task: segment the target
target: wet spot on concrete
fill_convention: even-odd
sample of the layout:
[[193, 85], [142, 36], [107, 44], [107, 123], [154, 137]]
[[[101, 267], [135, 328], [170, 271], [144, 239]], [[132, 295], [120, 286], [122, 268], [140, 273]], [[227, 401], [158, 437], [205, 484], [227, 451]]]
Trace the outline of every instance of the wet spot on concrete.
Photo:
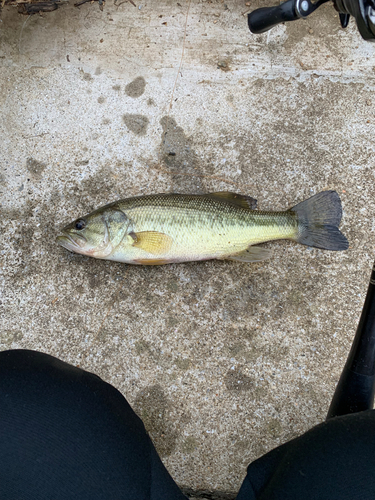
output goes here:
[[121, 86], [119, 85], [116, 85], [112, 86], [112, 89], [116, 91], [120, 91], [121, 90]]
[[129, 97], [136, 98], [140, 97], [143, 94], [145, 90], [146, 82], [144, 78], [140, 76], [136, 78], [125, 87], [125, 92]]
[[183, 371], [185, 371], [189, 369], [192, 365], [192, 361], [186, 358], [176, 358], [174, 361], [175, 364], [177, 368]]
[[165, 115], [160, 121], [163, 129], [161, 141], [161, 150], [163, 154], [163, 160], [167, 168], [172, 174], [172, 190], [179, 192], [205, 192], [202, 181], [200, 166], [198, 157], [193, 147], [193, 142], [191, 138], [187, 137], [182, 127], [178, 126], [175, 120]]
[[169, 316], [166, 321], [167, 321], [167, 324], [168, 328], [173, 328], [177, 326], [180, 322], [178, 318], [174, 316]]
[[190, 436], [186, 438], [181, 445], [181, 451], [186, 454], [190, 454], [194, 452], [194, 451], [197, 447], [198, 443], [196, 439], [192, 436]]
[[135, 348], [138, 355], [144, 354], [150, 350], [150, 343], [146, 341], [142, 340], [135, 342]]
[[54, 222], [55, 210], [52, 204], [48, 202], [42, 205], [34, 201], [26, 200], [26, 203], [21, 210], [16, 210], [12, 209], [2, 214], [7, 218], [17, 221], [17, 230], [12, 236], [10, 243], [17, 257], [18, 263], [12, 267], [12, 277], [21, 281], [35, 273], [42, 260], [45, 263], [41, 258], [41, 254], [48, 255], [53, 255], [53, 249], [55, 246], [54, 238], [50, 238], [54, 231]]
[[241, 343], [236, 343], [232, 345], [227, 347], [228, 350], [231, 356], [231, 357], [235, 357], [240, 356], [244, 354], [245, 348], [243, 344]]
[[64, 197], [72, 204], [77, 207], [77, 212], [84, 210], [85, 212], [89, 212], [104, 204], [116, 191], [116, 179], [112, 168], [104, 167], [99, 169], [95, 174], [82, 180], [71, 180], [65, 184], [63, 192]]
[[102, 276], [96, 272], [95, 268], [94, 270], [90, 272], [87, 276], [88, 280], [88, 284], [89, 288], [96, 290], [100, 287], [102, 278]]
[[113, 329], [103, 328], [97, 333], [96, 339], [100, 342], [108, 342], [117, 332], [116, 333]]
[[244, 374], [238, 369], [232, 370], [230, 369], [225, 376], [224, 379], [225, 384], [228, 390], [233, 391], [247, 391], [252, 389], [254, 385], [250, 377]]
[[26, 161], [26, 167], [29, 172], [37, 179], [41, 179], [43, 171], [46, 169], [47, 165], [34, 159], [34, 158], [29, 157]]
[[145, 388], [137, 394], [134, 404], [134, 409], [143, 421], [146, 429], [149, 433], [158, 452], [162, 457], [170, 455], [176, 447], [177, 434], [172, 424], [169, 419], [169, 413], [171, 404], [165, 395], [160, 385], [156, 384]]
[[149, 123], [149, 119], [145, 116], [136, 114], [127, 114], [123, 115], [123, 120], [126, 125], [128, 128], [130, 130], [137, 135], [142, 136], [146, 135], [147, 127]]
[[155, 101], [151, 98], [150, 97], [147, 101], [147, 105], [149, 106], [153, 106], [156, 105]]
[[12, 343], [18, 342], [22, 340], [23, 336], [22, 332], [18, 331], [3, 331], [1, 332], [0, 333], [0, 344], [3, 344], [9, 347]]
[[272, 420], [269, 420], [266, 426], [267, 432], [274, 438], [279, 438], [282, 432], [282, 427], [279, 420], [274, 419], [270, 419]]
[[101, 74], [102, 72], [102, 71], [100, 66], [99, 65], [96, 69], [94, 74], [97, 76]]
[[83, 79], [86, 81], [92, 81], [93, 79], [93, 78], [90, 73], [88, 73], [84, 72], [83, 75]]
[[223, 60], [218, 61], [217, 66], [220, 70], [227, 72], [231, 69], [229, 64], [229, 60], [227, 60], [223, 59]]
[[172, 279], [168, 282], [167, 287], [167, 289], [172, 292], [177, 292], [179, 288], [179, 282], [176, 280]]
[[106, 100], [107, 99], [103, 96], [99, 96], [97, 100], [99, 104], [103, 104]]

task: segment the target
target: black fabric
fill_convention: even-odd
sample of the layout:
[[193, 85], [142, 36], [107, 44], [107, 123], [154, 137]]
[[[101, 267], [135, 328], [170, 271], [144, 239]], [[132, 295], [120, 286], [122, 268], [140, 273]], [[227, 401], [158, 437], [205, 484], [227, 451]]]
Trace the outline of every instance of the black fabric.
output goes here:
[[236, 500], [375, 500], [375, 410], [361, 412], [334, 418], [315, 427], [303, 435], [273, 450], [249, 465], [246, 477]]
[[[141, 422], [124, 398], [117, 390], [94, 375], [42, 353], [25, 350], [0, 352], [0, 500], [187, 500], [164, 467]], [[375, 411], [371, 410], [332, 419], [315, 427], [303, 435], [275, 449], [249, 465], [247, 474], [236, 500], [375, 500]]]
[[186, 499], [164, 467], [145, 430], [142, 422], [136, 415], [120, 392], [97, 376], [70, 365], [48, 355], [28, 350], [15, 350], [0, 352], [0, 500], [182, 500]]

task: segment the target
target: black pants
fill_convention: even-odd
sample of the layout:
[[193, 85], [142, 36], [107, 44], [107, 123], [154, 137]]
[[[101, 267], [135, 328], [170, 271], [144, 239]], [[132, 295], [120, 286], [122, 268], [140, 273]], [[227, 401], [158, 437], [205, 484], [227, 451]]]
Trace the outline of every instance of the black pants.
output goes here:
[[[96, 376], [45, 354], [26, 350], [0, 352], [0, 500], [181, 500], [185, 498], [161, 462], [141, 422], [122, 395], [114, 388]], [[375, 500], [375, 415], [373, 410], [333, 419], [314, 428], [302, 436], [279, 447], [252, 463], [236, 500], [295, 500]]]

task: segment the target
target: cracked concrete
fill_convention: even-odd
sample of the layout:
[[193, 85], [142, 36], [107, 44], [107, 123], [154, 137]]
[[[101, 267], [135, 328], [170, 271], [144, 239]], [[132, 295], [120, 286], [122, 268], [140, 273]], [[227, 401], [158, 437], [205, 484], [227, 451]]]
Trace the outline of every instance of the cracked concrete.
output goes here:
[[[119, 389], [142, 417], [167, 467], [179, 485], [194, 490], [222, 491], [233, 497], [242, 482], [248, 463], [274, 447], [298, 435], [324, 419], [360, 315], [374, 252], [374, 202], [375, 46], [361, 39], [352, 21], [347, 31], [340, 30], [338, 16], [331, 5], [322, 6], [308, 20], [277, 27], [264, 35], [251, 35], [247, 29], [244, 1], [151, 1], [139, 5], [107, 3], [102, 13], [96, 5], [86, 4], [78, 9], [69, 4], [44, 16], [21, 17], [10, 7], [3, 9], [0, 27], [0, 169], [1, 236], [0, 245], [1, 301], [0, 349], [19, 348], [38, 349], [94, 372]], [[348, 252], [331, 253], [286, 242], [269, 243], [275, 254], [271, 261], [252, 265], [232, 262], [205, 262], [152, 267], [134, 267], [72, 255], [53, 242], [58, 229], [78, 216], [121, 197], [156, 192], [205, 192], [231, 189], [257, 198], [260, 209], [282, 210], [324, 189], [336, 189], [342, 198], [344, 210], [342, 229], [351, 243]], [[257, 0], [250, 8], [267, 5]]]

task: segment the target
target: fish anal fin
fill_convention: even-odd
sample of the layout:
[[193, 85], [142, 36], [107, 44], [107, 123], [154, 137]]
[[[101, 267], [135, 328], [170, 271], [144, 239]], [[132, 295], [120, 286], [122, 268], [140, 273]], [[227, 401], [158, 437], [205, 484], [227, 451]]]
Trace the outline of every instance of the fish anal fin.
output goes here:
[[173, 238], [163, 233], [154, 231], [145, 231], [139, 232], [133, 234], [131, 238], [135, 239], [133, 246], [141, 249], [145, 251], [154, 255], [159, 255], [168, 252], [171, 247], [173, 242]]
[[243, 208], [247, 208], [253, 210], [257, 209], [257, 200], [254, 198], [249, 196], [231, 192], [225, 191], [221, 192], [216, 192], [205, 195], [218, 200], [223, 201], [227, 201], [231, 203], [239, 206]]
[[227, 260], [230, 260], [244, 262], [258, 262], [272, 258], [272, 251], [265, 248], [255, 246], [251, 246], [243, 251], [239, 253], [231, 255], [226, 257]]

